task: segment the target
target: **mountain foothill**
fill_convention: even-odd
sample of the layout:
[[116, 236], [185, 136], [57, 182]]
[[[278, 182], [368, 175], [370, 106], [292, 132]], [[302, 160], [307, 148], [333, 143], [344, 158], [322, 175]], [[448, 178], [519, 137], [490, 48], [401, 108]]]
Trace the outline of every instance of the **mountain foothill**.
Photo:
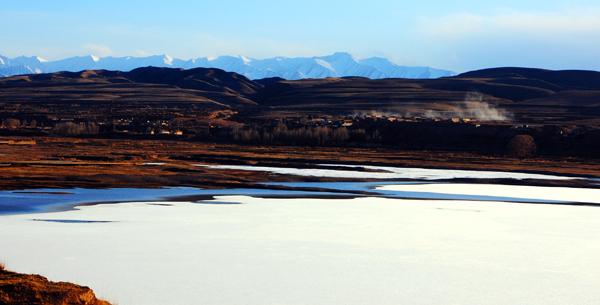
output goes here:
[[253, 109], [256, 113], [282, 111], [304, 115], [308, 114], [345, 115], [353, 113], [386, 112], [404, 116], [451, 116], [459, 110], [464, 112], [468, 107], [489, 107], [507, 112], [514, 121], [533, 123], [585, 123], [591, 125], [599, 125], [600, 103], [600, 72], [572, 70], [558, 71], [524, 68], [496, 68], [468, 72], [456, 76], [433, 79], [413, 79], [401, 78], [371, 79], [363, 77], [347, 77], [288, 80], [279, 77], [253, 80], [242, 75], [214, 68], [179, 69], [174, 68], [144, 67], [127, 72], [102, 70], [86, 70], [78, 72], [62, 72], [13, 76], [0, 79], [0, 104], [61, 104], [96, 105], [100, 104], [139, 107], [144, 106], [157, 107], [170, 106], [221, 109]]

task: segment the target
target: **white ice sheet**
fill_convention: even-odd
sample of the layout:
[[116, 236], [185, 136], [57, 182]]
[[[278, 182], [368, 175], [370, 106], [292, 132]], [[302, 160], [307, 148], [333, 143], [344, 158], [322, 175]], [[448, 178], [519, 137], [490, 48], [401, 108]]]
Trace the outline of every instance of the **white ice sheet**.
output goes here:
[[350, 169], [354, 167], [363, 167], [368, 169], [379, 170], [383, 172], [354, 171], [350, 170], [321, 169], [301, 168], [268, 167], [235, 165], [196, 165], [194, 166], [207, 167], [218, 169], [226, 169], [270, 172], [280, 174], [321, 177], [355, 178], [390, 179], [417, 179], [432, 180], [462, 178], [516, 179], [536, 179], [561, 180], [574, 179], [573, 177], [539, 174], [490, 171], [455, 170], [439, 169], [412, 168], [392, 167], [368, 166], [328, 165], [324, 166], [346, 167]]
[[[92, 287], [99, 296], [122, 305], [141, 304], [596, 304], [600, 297], [600, 262], [600, 209], [594, 207], [469, 201], [440, 201], [367, 198], [329, 200], [323, 199], [264, 199], [241, 196], [221, 196], [218, 201], [238, 204], [205, 204], [174, 202], [168, 205], [143, 202], [89, 206], [66, 212], [0, 216], [0, 258], [6, 262], [8, 268], [19, 272], [39, 273], [55, 281], [69, 281]], [[76, 220], [112, 222], [67, 223], [38, 220]]]

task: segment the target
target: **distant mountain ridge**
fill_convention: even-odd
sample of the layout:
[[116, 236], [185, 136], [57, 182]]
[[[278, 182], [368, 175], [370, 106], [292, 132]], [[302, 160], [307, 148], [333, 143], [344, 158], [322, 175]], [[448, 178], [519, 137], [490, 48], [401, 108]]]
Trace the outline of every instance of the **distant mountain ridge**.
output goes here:
[[160, 55], [144, 57], [106, 57], [102, 58], [94, 56], [73, 57], [56, 61], [48, 61], [36, 56], [30, 57], [23, 56], [12, 59], [0, 55], [0, 77], [6, 77], [16, 75], [50, 73], [65, 71], [70, 72], [77, 72], [85, 70], [107, 70], [127, 72], [140, 67], [160, 67], [189, 69], [198, 68], [215, 68], [237, 73], [251, 79], [258, 79], [279, 77], [289, 80], [312, 78], [341, 77], [358, 76], [372, 79], [395, 78], [425, 79], [454, 76], [455, 72], [427, 67], [409, 67], [397, 65], [384, 58], [375, 57], [366, 59], [360, 59], [348, 53], [340, 52], [328, 56], [304, 58], [294, 58], [278, 57], [260, 60], [241, 56], [222, 56], [215, 58], [201, 58], [186, 60], [177, 59], [167, 55]]

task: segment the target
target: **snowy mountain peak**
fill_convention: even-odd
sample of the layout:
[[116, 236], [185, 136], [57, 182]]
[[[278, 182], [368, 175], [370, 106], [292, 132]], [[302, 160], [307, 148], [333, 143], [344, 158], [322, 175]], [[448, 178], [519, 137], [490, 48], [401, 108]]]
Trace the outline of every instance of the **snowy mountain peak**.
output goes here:
[[324, 58], [328, 58], [333, 61], [338, 61], [347, 60], [357, 62], [361, 61], [360, 60], [359, 58], [349, 53], [345, 52], [337, 52], [332, 55], [323, 57]]
[[320, 65], [332, 71], [335, 71], [335, 69], [327, 62], [323, 60], [319, 59], [315, 59], [315, 62]]
[[165, 54], [164, 56], [163, 54], [164, 62], [165, 64], [172, 65], [172, 63], [174, 59], [174, 58], [170, 56]]
[[279, 77], [290, 80], [305, 78], [315, 78], [357, 76], [375, 79], [384, 78], [434, 78], [457, 75], [451, 71], [434, 69], [427, 67], [411, 67], [399, 66], [384, 58], [375, 57], [366, 59], [361, 59], [349, 53], [343, 52], [338, 52], [331, 55], [318, 57], [304, 58], [296, 58], [278, 57], [259, 60], [240, 55], [233, 56], [206, 57], [187, 60], [180, 60], [165, 54], [145, 57], [106, 57], [102, 58], [95, 56], [74, 57], [56, 61], [47, 61], [39, 57], [27, 57], [23, 56], [13, 59], [0, 56], [0, 76], [6, 76], [36, 73], [49, 73], [61, 71], [71, 71], [76, 72], [84, 70], [111, 70], [130, 71], [137, 68], [151, 66], [189, 69], [198, 68], [216, 68], [240, 74], [252, 79]]
[[39, 65], [39, 64], [48, 62], [48, 61], [39, 57], [35, 56], [28, 57], [24, 56], [20, 56], [11, 60], [9, 60], [9, 65], [23, 65], [34, 66]]

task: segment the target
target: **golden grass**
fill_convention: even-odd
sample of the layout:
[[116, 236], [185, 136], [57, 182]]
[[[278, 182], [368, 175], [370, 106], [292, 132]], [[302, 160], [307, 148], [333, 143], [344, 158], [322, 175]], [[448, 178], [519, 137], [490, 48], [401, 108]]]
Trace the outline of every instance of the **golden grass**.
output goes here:
[[3, 271], [7, 269], [5, 269], [6, 267], [5, 262], [2, 260], [0, 260], [0, 271]]

